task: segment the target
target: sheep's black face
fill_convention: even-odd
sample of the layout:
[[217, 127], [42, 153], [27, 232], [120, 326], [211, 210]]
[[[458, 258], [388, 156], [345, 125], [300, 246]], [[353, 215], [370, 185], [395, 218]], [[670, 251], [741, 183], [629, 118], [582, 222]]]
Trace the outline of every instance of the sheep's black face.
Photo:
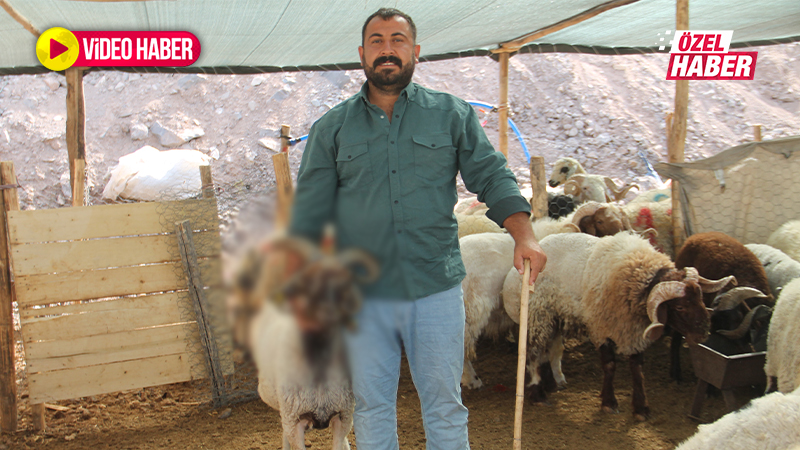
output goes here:
[[666, 302], [667, 308], [667, 324], [687, 338], [687, 342], [692, 345], [702, 342], [708, 337], [710, 324], [708, 312], [702, 300], [702, 293], [700, 287], [693, 283], [687, 283], [684, 297], [676, 298]]

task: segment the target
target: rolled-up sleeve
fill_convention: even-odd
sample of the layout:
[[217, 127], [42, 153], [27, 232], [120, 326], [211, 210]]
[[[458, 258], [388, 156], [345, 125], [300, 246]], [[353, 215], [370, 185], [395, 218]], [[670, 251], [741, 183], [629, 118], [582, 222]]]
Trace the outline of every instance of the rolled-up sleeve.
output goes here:
[[320, 240], [324, 225], [333, 219], [338, 180], [335, 159], [335, 140], [330, 130], [318, 130], [316, 124], [310, 130], [298, 173], [297, 182], [289, 229], [289, 234], [301, 236], [316, 242]]
[[523, 212], [530, 214], [531, 210], [530, 204], [520, 193], [514, 173], [507, 166], [507, 160], [503, 154], [494, 150], [485, 133], [474, 110], [470, 105], [465, 103], [466, 107], [463, 111], [463, 130], [456, 142], [458, 150], [459, 169], [466, 188], [470, 191], [477, 194], [479, 201], [486, 203], [489, 209], [485, 215], [502, 227], [506, 218], [514, 213]]

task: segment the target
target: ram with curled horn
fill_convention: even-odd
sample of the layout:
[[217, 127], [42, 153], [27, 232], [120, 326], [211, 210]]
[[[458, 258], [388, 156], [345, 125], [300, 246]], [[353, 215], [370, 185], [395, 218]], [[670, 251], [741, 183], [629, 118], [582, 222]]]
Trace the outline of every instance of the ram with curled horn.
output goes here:
[[[543, 401], [546, 394], [541, 383], [542, 366], [550, 350], [561, 339], [589, 337], [600, 353], [604, 376], [601, 407], [605, 412], [617, 412], [618, 404], [614, 393], [615, 355], [620, 354], [629, 358], [633, 384], [633, 412], [637, 419], [644, 420], [651, 414], [645, 393], [642, 367], [644, 350], [660, 337], [666, 325], [685, 335], [690, 343], [703, 342], [709, 331], [709, 315], [702, 297], [704, 291], [719, 290], [732, 281], [732, 277], [715, 280], [700, 277], [694, 268], [676, 269], [669, 257], [659, 252], [640, 236], [630, 232], [622, 232], [600, 238], [581, 233], [551, 235], [539, 242], [548, 257], [548, 264], [539, 276], [529, 304], [529, 338], [528, 365], [531, 375], [529, 395], [532, 401]], [[503, 299], [519, 297], [521, 278], [517, 270], [509, 270], [503, 288]], [[511, 319], [519, 318], [519, 307], [513, 309], [510, 302], [503, 303]]]

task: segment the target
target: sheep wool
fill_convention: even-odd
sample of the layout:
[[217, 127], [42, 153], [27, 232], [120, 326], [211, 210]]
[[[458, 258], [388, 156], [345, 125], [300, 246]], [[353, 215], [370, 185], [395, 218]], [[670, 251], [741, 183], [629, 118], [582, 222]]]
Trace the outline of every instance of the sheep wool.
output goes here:
[[800, 279], [796, 279], [784, 287], [778, 299], [771, 319], [768, 337], [765, 371], [768, 378], [768, 391], [772, 388], [772, 377], [777, 377], [778, 383], [777, 387], [780, 392], [786, 393], [794, 391], [800, 386], [800, 343], [798, 343], [798, 335], [800, 331]]
[[762, 244], [748, 244], [744, 246], [753, 253], [758, 258], [765, 270], [771, 292], [774, 298], [778, 298], [780, 292], [784, 286], [796, 278], [800, 278], [800, 262], [795, 261], [783, 252], [768, 245]]
[[643, 337], [643, 332], [651, 323], [643, 305], [646, 298], [645, 291], [659, 270], [675, 266], [666, 255], [656, 252], [650, 244], [640, 237], [628, 232], [623, 232], [610, 237], [598, 240], [589, 257], [583, 272], [581, 285], [583, 290], [582, 307], [583, 320], [588, 324], [589, 337], [596, 346], [601, 346], [609, 337], [616, 344], [618, 354], [630, 355], [642, 352], [650, 345], [651, 341]]
[[771, 234], [766, 243], [767, 244], [782, 251], [796, 261], [800, 262], [800, 220], [794, 220], [785, 223]]
[[707, 425], [700, 425], [696, 434], [680, 445], [676, 450], [700, 450], [715, 449], [738, 450], [796, 450], [800, 441], [800, 390], [787, 394], [776, 392], [754, 400], [747, 406], [737, 411], [727, 414], [715, 422]]

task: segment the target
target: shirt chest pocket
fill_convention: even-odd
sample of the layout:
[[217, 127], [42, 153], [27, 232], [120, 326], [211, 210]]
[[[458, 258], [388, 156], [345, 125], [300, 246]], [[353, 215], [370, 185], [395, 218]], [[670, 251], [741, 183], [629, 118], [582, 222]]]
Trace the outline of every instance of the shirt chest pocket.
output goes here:
[[336, 164], [340, 185], [346, 186], [370, 183], [373, 181], [373, 172], [367, 143], [349, 145], [340, 148], [336, 160]]
[[412, 136], [413, 143], [414, 163], [415, 174], [420, 178], [435, 183], [442, 183], [450, 180], [454, 178], [457, 172], [457, 158], [456, 151], [452, 144], [451, 135], [443, 133], [437, 133], [435, 134], [422, 134]]

